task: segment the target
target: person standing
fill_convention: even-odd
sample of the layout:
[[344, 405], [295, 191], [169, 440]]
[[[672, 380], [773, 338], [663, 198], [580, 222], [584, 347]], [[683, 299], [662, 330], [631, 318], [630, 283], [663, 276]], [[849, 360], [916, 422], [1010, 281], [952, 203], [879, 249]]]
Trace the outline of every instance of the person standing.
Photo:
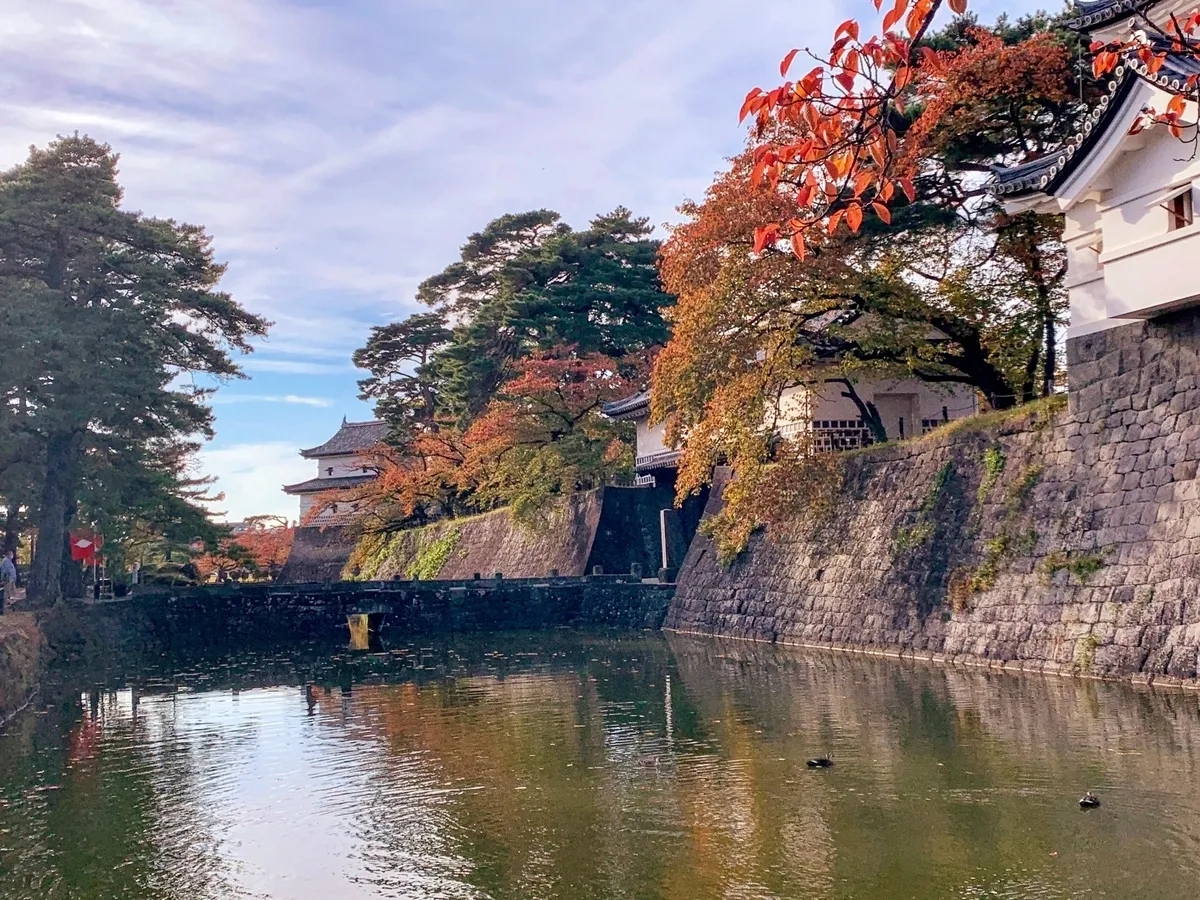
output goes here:
[[17, 578], [17, 572], [14, 559], [16, 552], [10, 549], [4, 552], [3, 558], [0, 562], [0, 614], [4, 614], [6, 601], [10, 592], [15, 589]]

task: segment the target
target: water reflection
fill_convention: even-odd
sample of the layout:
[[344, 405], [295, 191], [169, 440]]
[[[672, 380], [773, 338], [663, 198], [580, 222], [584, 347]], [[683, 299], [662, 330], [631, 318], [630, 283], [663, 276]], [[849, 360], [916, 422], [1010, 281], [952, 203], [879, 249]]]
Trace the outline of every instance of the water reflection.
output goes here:
[[[1118, 685], [923, 667], [888, 661], [689, 638], [616, 637], [557, 633], [450, 640], [354, 652], [314, 648], [171, 661], [122, 675], [68, 703], [24, 718], [0, 738], [0, 896], [7, 898], [427, 898], [1140, 897], [1191, 898], [1197, 886], [1200, 800], [1195, 785], [1200, 718], [1196, 695], [1140, 692]], [[1105, 800], [1099, 811], [1081, 812], [1075, 801], [1089, 787]], [[806, 769], [805, 758], [827, 753], [836, 763], [829, 771]]]

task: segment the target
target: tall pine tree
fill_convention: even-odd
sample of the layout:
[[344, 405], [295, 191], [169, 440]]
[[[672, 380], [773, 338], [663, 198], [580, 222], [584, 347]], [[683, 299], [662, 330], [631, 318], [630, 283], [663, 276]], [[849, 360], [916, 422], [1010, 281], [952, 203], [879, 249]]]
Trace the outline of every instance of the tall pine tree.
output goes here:
[[0, 175], [0, 296], [4, 302], [4, 350], [0, 354], [0, 452], [16, 453], [34, 470], [24, 486], [35, 494], [24, 499], [36, 508], [38, 540], [30, 578], [30, 599], [43, 604], [58, 598], [67, 531], [81, 500], [93, 503], [92, 516], [137, 514], [166, 528], [200, 527], [205, 521], [195, 504], [198, 486], [187, 477], [186, 462], [197, 436], [211, 436], [212, 416], [206, 401], [209, 393], [181, 376], [200, 374], [222, 379], [240, 376], [230, 351], [249, 352], [251, 339], [266, 333], [267, 324], [216, 288], [225, 268], [214, 262], [209, 237], [201, 227], [153, 218], [122, 209], [116, 156], [109, 147], [79, 135], [59, 139], [44, 150], [33, 148], [27, 162]]

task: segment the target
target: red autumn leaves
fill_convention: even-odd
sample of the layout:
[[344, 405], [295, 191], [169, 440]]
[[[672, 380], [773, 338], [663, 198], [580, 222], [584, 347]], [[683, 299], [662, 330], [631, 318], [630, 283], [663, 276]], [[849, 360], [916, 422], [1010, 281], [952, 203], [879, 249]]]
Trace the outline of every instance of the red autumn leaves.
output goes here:
[[[764, 139], [754, 152], [753, 183], [792, 195], [796, 213], [787, 219], [762, 225], [755, 233], [755, 254], [785, 241], [802, 259], [821, 234], [833, 234], [844, 223], [851, 232], [859, 231], [868, 213], [889, 224], [892, 218], [889, 206], [900, 192], [911, 202], [915, 196], [912, 162], [904, 157], [890, 119], [893, 110], [903, 112], [905, 100], [925, 72], [936, 72], [943, 64], [937, 52], [916, 46], [944, 0], [897, 0], [883, 18], [882, 34], [862, 39], [859, 23], [850, 19], [837, 28], [832, 46], [825, 58], [811, 55], [817, 64], [801, 77], [768, 91], [756, 88], [745, 97], [740, 118], [755, 117], [755, 134]], [[791, 50], [780, 63], [781, 76], [786, 78], [801, 50]], [[946, 0], [955, 13], [965, 12], [966, 0]], [[771, 140], [777, 134], [789, 135], [785, 140]]]

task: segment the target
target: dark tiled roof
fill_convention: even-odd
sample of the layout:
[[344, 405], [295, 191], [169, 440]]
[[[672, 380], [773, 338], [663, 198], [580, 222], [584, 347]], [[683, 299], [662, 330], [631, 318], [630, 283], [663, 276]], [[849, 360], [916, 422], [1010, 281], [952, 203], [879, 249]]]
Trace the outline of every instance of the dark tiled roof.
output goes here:
[[604, 415], [613, 418], [619, 418], [648, 409], [650, 402], [650, 390], [644, 390], [627, 398], [609, 403], [604, 404], [602, 408]]
[[285, 485], [283, 489], [285, 493], [294, 494], [316, 493], [325, 490], [354, 487], [371, 481], [378, 476], [372, 474], [316, 478], [293, 485]]
[[340, 428], [336, 434], [322, 445], [301, 451], [301, 455], [306, 458], [319, 458], [329, 456], [347, 455], [368, 450], [384, 439], [388, 431], [386, 423], [379, 420], [364, 422], [348, 422], [344, 419]]
[[679, 461], [682, 457], [682, 450], [666, 450], [635, 458], [635, 468], [638, 473], [656, 469], [677, 467]]
[[1090, 150], [1100, 141], [1139, 77], [1169, 92], [1185, 91], [1188, 77], [1200, 73], [1200, 63], [1194, 58], [1168, 54], [1158, 73], [1152, 76], [1145, 65], [1135, 58], [1130, 58], [1115, 70], [1108, 86], [1108, 93], [1088, 115], [1078, 133], [1059, 150], [1046, 156], [1012, 167], [993, 166], [992, 190], [1005, 198], [1038, 192], [1050, 193], [1062, 184], [1086, 158]]
[[1075, 0], [1074, 5], [1077, 16], [1065, 22], [1066, 27], [1079, 31], [1091, 30], [1128, 17], [1153, 4], [1157, 0]]

